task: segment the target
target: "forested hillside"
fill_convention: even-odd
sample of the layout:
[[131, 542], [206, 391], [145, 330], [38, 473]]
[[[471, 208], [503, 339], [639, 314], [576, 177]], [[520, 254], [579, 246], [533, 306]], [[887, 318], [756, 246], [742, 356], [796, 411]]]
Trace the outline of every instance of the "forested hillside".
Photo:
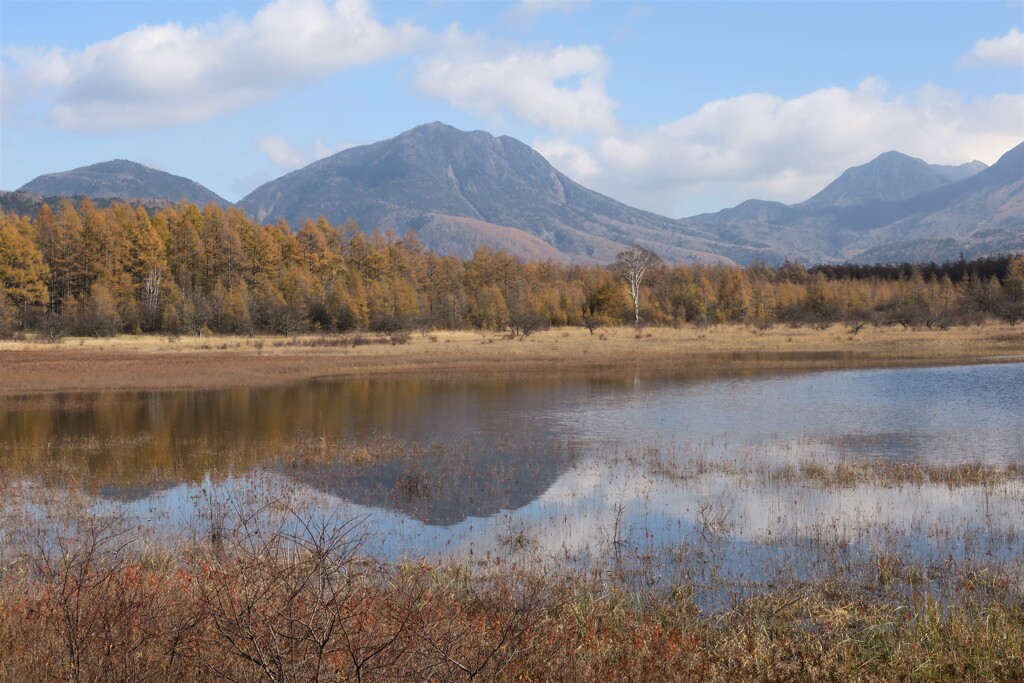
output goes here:
[[[54, 210], [45, 204], [33, 218], [0, 212], [0, 334], [37, 331], [52, 339], [68, 334], [104, 336], [119, 333], [199, 334], [367, 330], [385, 332], [437, 328], [477, 328], [525, 334], [548, 325], [599, 325], [631, 322], [634, 307], [625, 279], [615, 265], [589, 266], [523, 261], [501, 251], [481, 247], [469, 260], [427, 252], [414, 234], [364, 234], [354, 226], [308, 221], [296, 232], [285, 222], [261, 226], [239, 210], [185, 203], [152, 211], [118, 202], [99, 210], [88, 198], [78, 205], [62, 199]], [[1005, 257], [941, 265], [807, 268], [789, 262], [775, 268], [757, 264], [746, 267], [654, 264], [640, 283], [640, 316], [644, 324], [669, 325], [738, 322], [759, 326], [846, 323], [855, 329], [866, 323], [937, 327], [973, 323], [993, 316], [1014, 323], [1024, 320], [1024, 257]]]

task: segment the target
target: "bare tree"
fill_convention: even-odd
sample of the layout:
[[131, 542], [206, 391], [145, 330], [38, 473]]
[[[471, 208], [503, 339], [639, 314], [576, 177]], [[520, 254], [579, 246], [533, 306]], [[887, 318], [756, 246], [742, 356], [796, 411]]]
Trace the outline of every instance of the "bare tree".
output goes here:
[[631, 248], [618, 254], [613, 268], [626, 279], [634, 306], [636, 329], [640, 327], [639, 305], [642, 280], [647, 271], [661, 262], [660, 256], [643, 247], [634, 244]]

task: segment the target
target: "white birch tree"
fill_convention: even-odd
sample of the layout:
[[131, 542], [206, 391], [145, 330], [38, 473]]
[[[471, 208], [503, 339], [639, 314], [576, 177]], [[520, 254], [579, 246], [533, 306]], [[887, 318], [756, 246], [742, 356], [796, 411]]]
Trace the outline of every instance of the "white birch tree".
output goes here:
[[661, 262], [660, 256], [651, 251], [638, 245], [634, 245], [629, 249], [618, 254], [614, 267], [626, 280], [634, 306], [636, 330], [640, 329], [640, 319], [639, 310], [641, 287], [643, 279], [648, 270]]

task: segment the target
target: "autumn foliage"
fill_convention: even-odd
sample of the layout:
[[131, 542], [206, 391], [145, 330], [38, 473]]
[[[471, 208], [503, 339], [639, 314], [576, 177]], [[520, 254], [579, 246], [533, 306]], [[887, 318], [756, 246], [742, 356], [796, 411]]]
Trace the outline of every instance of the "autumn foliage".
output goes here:
[[285, 222], [261, 226], [239, 210], [183, 203], [151, 212], [118, 201], [100, 210], [87, 197], [78, 204], [62, 199], [55, 210], [44, 204], [33, 219], [0, 212], [0, 335], [32, 330], [52, 339], [67, 334], [106, 336], [118, 333], [273, 333], [287, 335], [311, 331], [436, 329], [507, 329], [520, 336], [545, 326], [618, 324], [626, 321], [658, 325], [737, 323], [756, 325], [897, 324], [916, 327], [944, 327], [997, 317], [1014, 324], [1024, 319], [1024, 258], [999, 258], [942, 265], [808, 268], [798, 265], [733, 267], [653, 263], [632, 293], [621, 268], [522, 261], [504, 252], [481, 247], [469, 261], [426, 251], [412, 232], [400, 237], [389, 231], [366, 234], [351, 223], [335, 227], [324, 220], [308, 221], [296, 232]]

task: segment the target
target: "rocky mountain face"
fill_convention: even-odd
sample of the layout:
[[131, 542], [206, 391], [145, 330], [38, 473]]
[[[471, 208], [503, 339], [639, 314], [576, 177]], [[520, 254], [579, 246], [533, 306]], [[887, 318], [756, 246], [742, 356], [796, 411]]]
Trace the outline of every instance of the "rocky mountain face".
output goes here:
[[606, 263], [635, 241], [674, 261], [745, 261], [757, 253], [747, 245], [724, 242], [711, 233], [682, 225], [671, 219], [630, 207], [579, 185], [555, 169], [536, 150], [508, 136], [495, 137], [483, 131], [464, 132], [438, 122], [418, 127], [389, 140], [345, 150], [259, 187], [240, 202], [240, 206], [259, 220], [272, 222], [284, 217], [293, 227], [322, 215], [334, 224], [353, 219], [364, 229], [392, 227], [398, 234], [413, 228], [427, 248], [469, 257], [478, 245], [495, 246], [523, 256]]
[[674, 261], [730, 261], [745, 264], [757, 259], [776, 264], [788, 258], [810, 263], [855, 260], [882, 261], [955, 258], [1023, 248], [1024, 213], [1019, 190], [1024, 177], [1017, 147], [990, 169], [978, 161], [956, 166], [933, 165], [897, 152], [887, 152], [866, 164], [849, 169], [809, 200], [793, 205], [751, 199], [731, 209], [673, 221], [623, 204], [585, 188], [560, 173], [530, 147], [510, 137], [496, 138], [483, 131], [464, 132], [437, 122], [416, 128], [392, 139], [338, 153], [260, 187], [240, 202], [242, 207], [260, 220], [273, 221], [283, 217], [294, 226], [322, 215], [335, 224], [352, 218], [365, 229], [391, 227], [400, 233], [414, 228], [428, 248], [469, 257], [479, 245], [499, 247], [524, 257], [608, 262], [628, 244], [639, 243]]
[[18, 189], [22, 193], [46, 197], [80, 197], [87, 196], [98, 199], [111, 198], [130, 200], [153, 200], [174, 203], [184, 200], [202, 206], [210, 202], [226, 207], [232, 204], [195, 181], [151, 168], [135, 162], [119, 159], [61, 172], [41, 175]]

